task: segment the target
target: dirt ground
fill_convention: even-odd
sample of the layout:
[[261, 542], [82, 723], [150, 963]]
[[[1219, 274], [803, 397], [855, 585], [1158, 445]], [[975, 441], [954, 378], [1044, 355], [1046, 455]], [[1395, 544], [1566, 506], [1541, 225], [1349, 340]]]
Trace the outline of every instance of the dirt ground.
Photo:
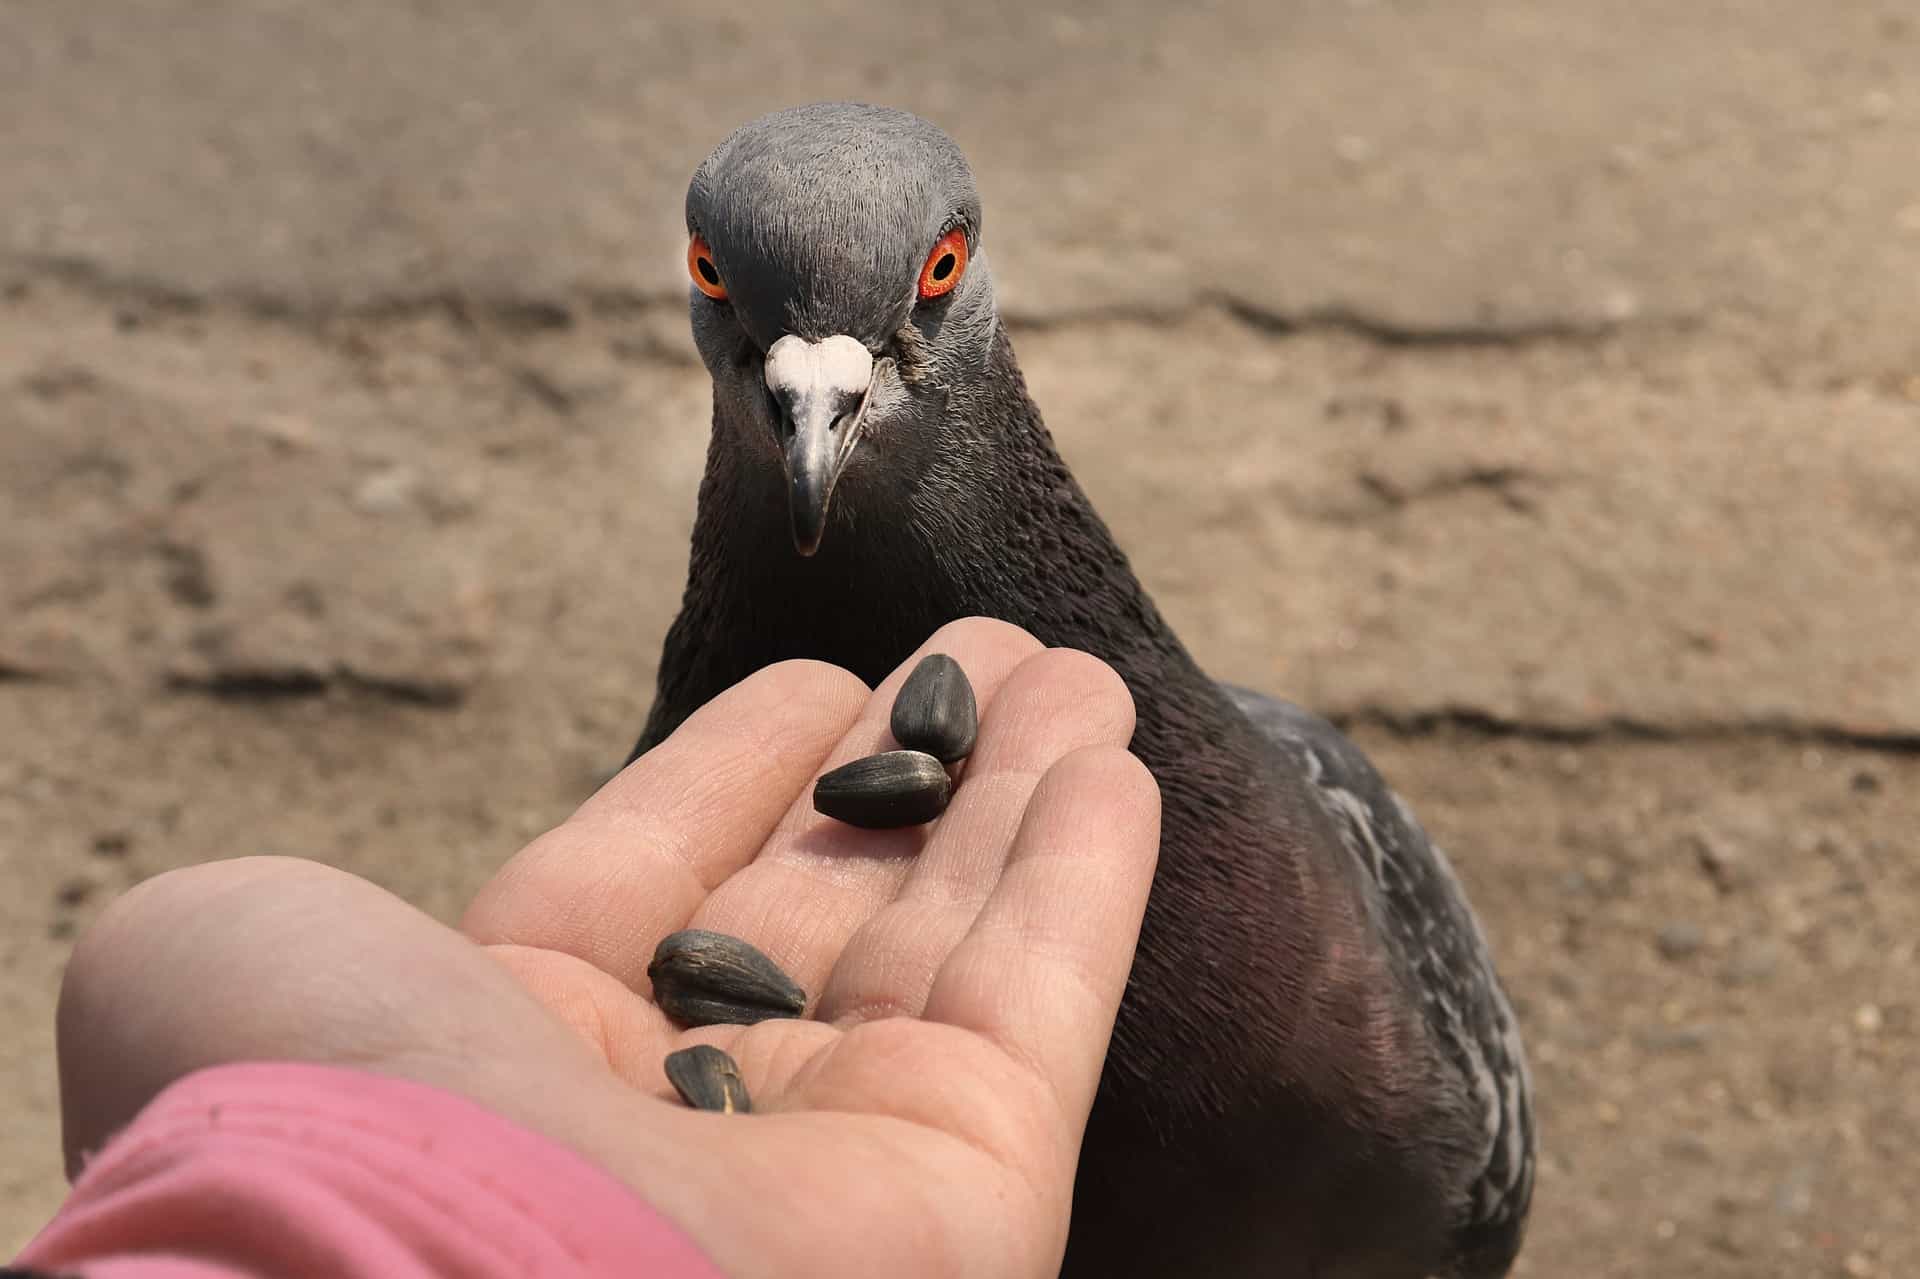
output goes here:
[[[1527, 1276], [1920, 1275], [1911, 1204], [1920, 1176], [1920, 226], [1918, 37], [1898, 6], [1622, 6], [1604, 22], [1560, 5], [1485, 4], [1472, 22], [1384, 1], [1158, 12], [1132, 43], [1087, 7], [1044, 9], [1019, 36], [875, 25], [854, 88], [951, 117], [981, 171], [989, 246], [1033, 388], [1063, 449], [1187, 642], [1217, 674], [1294, 696], [1346, 723], [1451, 850], [1492, 935], [1535, 1059], [1543, 1153]], [[166, 868], [236, 853], [294, 852], [360, 872], [446, 919], [519, 843], [564, 816], [631, 745], [681, 584], [708, 411], [671, 268], [681, 182], [706, 145], [760, 108], [854, 89], [797, 78], [772, 36], [669, 13], [646, 32], [582, 30], [598, 0], [577, 0], [506, 79], [469, 29], [443, 49], [422, 6], [272, 6], [279, 27], [224, 5], [124, 6], [125, 31], [77, 6], [25, 3], [0, 14], [0, 111], [29, 142], [0, 149], [0, 979], [0, 1250], [20, 1244], [61, 1198], [51, 1012], [67, 947], [116, 891]], [[1166, 120], [1084, 95], [1105, 73], [1156, 58], [1163, 101], [1213, 104]], [[708, 41], [769, 73], [730, 97], [699, 75]], [[1277, 153], [1301, 179], [1248, 201], [1227, 177]], [[919, 85], [903, 72], [933, 35], [953, 38], [951, 76]], [[519, 133], [476, 142], [506, 112], [556, 148], [535, 181]], [[272, 96], [278, 65], [299, 102], [345, 104], [331, 131]], [[75, 67], [140, 90], [114, 111], [72, 83]], [[805, 55], [858, 15], [850, 9], [779, 44]], [[440, 108], [448, 159], [402, 126]], [[1177, 161], [1201, 169], [1181, 193], [1141, 177]], [[1307, 122], [1263, 134], [1252, 112]], [[1411, 75], [1402, 99], [1368, 90]]]

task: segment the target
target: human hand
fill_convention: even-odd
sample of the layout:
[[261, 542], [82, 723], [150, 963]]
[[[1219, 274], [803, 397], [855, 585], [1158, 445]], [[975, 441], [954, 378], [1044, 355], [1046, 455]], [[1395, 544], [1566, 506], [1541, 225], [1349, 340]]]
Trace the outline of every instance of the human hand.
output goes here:
[[[944, 628], [922, 650], [952, 653], [968, 671], [982, 708], [980, 737], [949, 811], [927, 829], [855, 831], [812, 812], [811, 783], [825, 769], [885, 746], [888, 708], [915, 655], [872, 695], [850, 674], [810, 662], [771, 667], [724, 694], [510, 862], [477, 896], [460, 935], [362, 880], [311, 863], [267, 858], [214, 863], [150, 880], [114, 905], [77, 948], [60, 1008], [62, 1096], [70, 1167], [178, 1077], [220, 1062], [276, 1058], [353, 1065], [451, 1089], [580, 1151], [635, 1188], [733, 1274], [1041, 1275], [1058, 1270], [1079, 1147], [1158, 852], [1159, 796], [1148, 773], [1125, 749], [1133, 706], [1113, 672], [1085, 655], [1044, 649], [1015, 627], [974, 619]], [[679, 1032], [647, 998], [646, 967], [661, 936], [693, 925], [749, 939], [808, 989], [807, 1019]], [[718, 1044], [737, 1058], [755, 1102], [750, 1117], [693, 1112], [673, 1100], [660, 1066], [666, 1053], [694, 1042]]]

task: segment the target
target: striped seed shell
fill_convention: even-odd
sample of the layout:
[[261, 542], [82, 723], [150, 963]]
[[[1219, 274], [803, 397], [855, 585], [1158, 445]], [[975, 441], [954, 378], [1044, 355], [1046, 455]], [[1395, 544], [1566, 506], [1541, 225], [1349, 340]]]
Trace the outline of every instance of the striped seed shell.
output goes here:
[[870, 829], [896, 828], [927, 823], [944, 812], [952, 793], [952, 782], [938, 758], [917, 750], [898, 750], [867, 756], [830, 771], [816, 781], [813, 805], [818, 812], [847, 824]]
[[930, 754], [944, 764], [952, 764], [966, 757], [975, 744], [978, 725], [977, 706], [973, 688], [959, 663], [949, 655], [935, 653], [921, 659], [902, 686], [891, 709], [890, 729], [900, 746]]
[[664, 1070], [669, 1081], [687, 1104], [697, 1109], [722, 1113], [752, 1113], [751, 1099], [737, 1064], [724, 1050], [708, 1045], [697, 1045], [668, 1054], [664, 1062]]
[[751, 1024], [770, 1019], [799, 1017], [805, 1009], [806, 993], [768, 957], [741, 939], [708, 930], [688, 929], [669, 935], [659, 943], [648, 970], [656, 1004], [674, 1020], [687, 1027], [715, 1024]]

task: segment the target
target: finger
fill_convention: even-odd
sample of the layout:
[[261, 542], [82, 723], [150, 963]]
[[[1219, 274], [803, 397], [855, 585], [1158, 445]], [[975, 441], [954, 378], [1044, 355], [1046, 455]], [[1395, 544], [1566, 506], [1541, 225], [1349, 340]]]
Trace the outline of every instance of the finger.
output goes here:
[[[712, 893], [691, 923], [747, 939], [785, 969], [810, 995], [820, 990], [850, 935], [895, 895], [929, 838], [929, 827], [866, 831], [830, 819], [814, 811], [810, 786], [794, 800], [758, 859]], [[887, 726], [894, 697], [919, 660], [931, 652], [947, 652], [966, 671], [984, 715], [989, 715], [1002, 682], [1024, 659], [1041, 650], [1038, 642], [1017, 626], [974, 617], [943, 626], [876, 689], [857, 720], [821, 765], [820, 772], [894, 745]]]
[[1094, 746], [1124, 747], [1134, 730], [1133, 703], [1122, 680], [1102, 661], [1077, 651], [1054, 648], [1031, 656], [1007, 679], [982, 723], [977, 748], [966, 764], [963, 782], [898, 894], [855, 934], [835, 967], [816, 1016], [840, 1024], [920, 1013], [940, 966], [965, 935], [999, 879], [1036, 786], [1047, 770], [1074, 750]]
[[923, 1013], [926, 1020], [955, 1026], [982, 1035], [1051, 1086], [1064, 1122], [1085, 1123], [1132, 960], [1158, 856], [1161, 799], [1155, 780], [1135, 756], [1110, 746], [1079, 751], [1053, 766], [1034, 792], [1005, 868], [971, 928], [939, 971]]
[[671, 737], [627, 767], [562, 825], [531, 843], [480, 891], [462, 923], [468, 934], [483, 943], [537, 948], [569, 954], [639, 990], [658, 940], [686, 925], [711, 890], [750, 863], [800, 793], [808, 794], [825, 755], [846, 733], [868, 699], [868, 689], [850, 673], [821, 663], [795, 661], [763, 669], [721, 695], [688, 719]]

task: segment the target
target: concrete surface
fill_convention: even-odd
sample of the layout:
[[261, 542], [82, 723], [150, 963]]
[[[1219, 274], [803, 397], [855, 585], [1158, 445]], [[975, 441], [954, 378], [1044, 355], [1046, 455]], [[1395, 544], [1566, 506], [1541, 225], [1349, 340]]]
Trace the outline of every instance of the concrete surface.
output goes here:
[[741, 9], [581, 0], [543, 4], [163, 0], [140, 4], [18, 0], [0, 11], [0, 119], [8, 120], [1, 243], [16, 259], [81, 261], [105, 275], [186, 291], [361, 302], [453, 292], [538, 298], [575, 290], [667, 297], [682, 287], [674, 233], [684, 179], [719, 134], [763, 109], [827, 96], [887, 100], [941, 119], [975, 158], [991, 200], [990, 243], [1018, 313], [1165, 312], [1215, 296], [1278, 318], [1355, 317], [1397, 333], [1526, 332], [1737, 315], [1763, 318], [1766, 354], [1792, 369], [1874, 374], [1914, 360], [1911, 281], [1920, 271], [1920, 175], [1913, 164], [1920, 15], [1898, 0], [1809, 7], [1786, 0], [1608, 4], [1306, 0], [1272, 4], [832, 4]]
[[707, 411], [682, 312], [680, 202], [687, 173], [724, 131], [772, 105], [850, 95], [923, 109], [968, 147], [986, 200], [986, 239], [1032, 383], [1062, 446], [1189, 643], [1219, 673], [1295, 695], [1349, 722], [1455, 851], [1498, 945], [1538, 1057], [1546, 1155], [1528, 1275], [1902, 1275], [1920, 1265], [1901, 1190], [1920, 1181], [1914, 941], [1920, 930], [1920, 151], [1920, 18], [1900, 3], [1334, 3], [936, 8], [836, 5], [752, 15], [656, 4], [15, 2], [0, 8], [0, 985], [6, 1110], [0, 1248], [21, 1240], [59, 1200], [50, 1010], [67, 944], [113, 891], [167, 866], [246, 851], [301, 851], [367, 874], [445, 917], [517, 843], [560, 817], [626, 749], [649, 699], [654, 655], [679, 593]]

